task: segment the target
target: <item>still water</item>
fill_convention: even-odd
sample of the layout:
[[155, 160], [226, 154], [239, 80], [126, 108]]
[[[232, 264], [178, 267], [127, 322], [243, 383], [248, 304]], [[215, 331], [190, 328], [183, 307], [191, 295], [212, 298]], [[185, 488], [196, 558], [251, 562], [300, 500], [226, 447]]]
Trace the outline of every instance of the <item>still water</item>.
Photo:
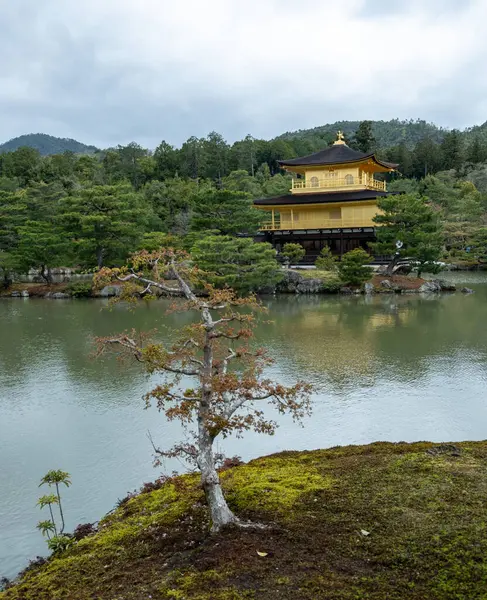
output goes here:
[[[180, 433], [177, 423], [167, 424], [155, 409], [143, 410], [142, 396], [156, 380], [147, 379], [136, 365], [121, 367], [114, 358], [93, 359], [93, 338], [135, 327], [141, 330], [158, 329], [161, 336], [189, 321], [186, 315], [167, 315], [164, 299], [130, 313], [120, 306], [108, 311], [103, 300], [68, 300], [4, 299], [0, 301], [0, 575], [13, 576], [32, 556], [45, 553], [45, 542], [35, 528], [37, 521], [45, 517], [36, 506], [39, 479], [48, 469], [64, 469], [72, 474], [73, 485], [63, 493], [69, 531], [81, 522], [94, 521], [112, 508], [117, 499], [160, 473], [153, 469], [147, 430], [161, 446], [171, 446]], [[266, 346], [276, 362], [272, 369], [273, 378], [290, 383], [300, 377], [315, 385], [314, 412], [303, 430], [286, 418], [279, 418], [280, 428], [274, 437], [247, 435], [242, 440], [228, 439], [221, 447], [228, 456], [239, 455], [245, 459], [285, 449], [308, 449], [385, 440], [397, 441], [486, 439], [487, 435], [487, 276], [467, 273], [451, 276], [477, 290], [474, 295], [341, 297], [284, 297], [266, 299], [273, 322], [260, 324], [257, 333], [259, 343]], [[184, 469], [177, 461], [165, 464], [167, 471]]]

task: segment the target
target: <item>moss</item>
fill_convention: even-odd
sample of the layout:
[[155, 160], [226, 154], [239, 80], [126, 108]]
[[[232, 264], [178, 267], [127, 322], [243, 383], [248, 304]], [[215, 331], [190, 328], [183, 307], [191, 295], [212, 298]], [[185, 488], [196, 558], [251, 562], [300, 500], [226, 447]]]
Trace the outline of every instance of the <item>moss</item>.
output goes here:
[[321, 491], [330, 487], [333, 483], [333, 478], [323, 475], [310, 465], [304, 470], [300, 460], [294, 460], [283, 458], [271, 458], [253, 462], [248, 465], [222, 473], [222, 478], [229, 503], [233, 505], [236, 511], [260, 510], [272, 513], [279, 512], [285, 516], [290, 514], [291, 507], [305, 494]]
[[174, 478], [160, 488], [132, 499], [102, 520], [99, 532], [78, 542], [71, 550], [26, 573], [14, 587], [0, 594], [1, 600], [109, 600], [162, 599], [198, 600], [285, 599], [402, 600], [487, 598], [487, 505], [487, 442], [469, 442], [448, 446], [423, 442], [415, 444], [382, 443], [309, 452], [287, 452], [255, 460], [221, 474], [228, 500], [240, 516], [267, 523], [266, 529], [230, 528], [213, 537], [208, 532], [208, 517], [196, 475]]

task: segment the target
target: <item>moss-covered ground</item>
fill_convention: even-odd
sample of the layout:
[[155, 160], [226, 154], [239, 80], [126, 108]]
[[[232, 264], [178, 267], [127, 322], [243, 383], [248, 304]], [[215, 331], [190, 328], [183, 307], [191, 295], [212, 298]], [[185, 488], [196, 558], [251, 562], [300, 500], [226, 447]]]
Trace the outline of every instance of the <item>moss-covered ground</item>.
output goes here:
[[72, 549], [41, 566], [27, 571], [15, 586], [0, 594], [1, 600], [128, 600], [155, 599], [196, 600], [289, 599], [464, 600], [487, 599], [487, 442], [466, 442], [453, 445], [376, 443], [371, 445], [305, 452], [288, 452], [262, 458], [221, 473], [230, 506], [243, 518], [266, 524], [267, 528], [233, 528], [210, 536], [207, 513], [196, 475], [173, 478], [160, 489], [134, 497], [103, 520], [98, 532], [78, 542]]

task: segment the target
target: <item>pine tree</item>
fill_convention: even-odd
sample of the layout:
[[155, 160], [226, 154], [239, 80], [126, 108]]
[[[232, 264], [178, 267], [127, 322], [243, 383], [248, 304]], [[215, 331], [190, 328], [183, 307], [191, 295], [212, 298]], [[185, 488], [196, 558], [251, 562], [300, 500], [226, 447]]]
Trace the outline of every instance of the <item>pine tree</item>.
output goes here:
[[376, 230], [377, 242], [371, 245], [375, 253], [385, 255], [396, 255], [396, 242], [400, 240], [403, 244], [401, 250], [401, 256], [412, 259], [416, 264], [415, 268], [419, 278], [423, 271], [427, 269], [431, 272], [438, 272], [437, 262], [442, 252], [442, 233], [438, 215], [428, 204], [424, 198], [414, 194], [401, 195], [378, 198], [378, 207], [382, 211], [373, 218], [374, 222], [379, 226]]
[[355, 134], [354, 139], [354, 143], [361, 152], [367, 153], [372, 151], [375, 145], [376, 141], [372, 131], [372, 121], [368, 120], [363, 120], [360, 124]]

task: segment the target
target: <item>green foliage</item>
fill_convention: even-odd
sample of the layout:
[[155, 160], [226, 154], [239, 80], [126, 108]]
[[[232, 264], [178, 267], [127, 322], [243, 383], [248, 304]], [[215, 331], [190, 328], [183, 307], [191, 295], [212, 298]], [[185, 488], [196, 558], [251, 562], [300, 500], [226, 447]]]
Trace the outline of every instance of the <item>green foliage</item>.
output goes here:
[[77, 298], [90, 297], [92, 296], [92, 285], [91, 281], [78, 281], [72, 282], [67, 286], [67, 292], [72, 296]]
[[426, 269], [432, 272], [439, 272], [437, 263], [442, 253], [442, 232], [437, 211], [433, 210], [424, 197], [412, 194], [404, 194], [393, 196], [378, 198], [378, 206], [382, 212], [374, 217], [374, 222], [381, 226], [376, 229], [377, 243], [372, 245], [374, 252], [385, 255], [393, 255], [396, 251], [396, 241], [401, 240], [403, 244], [401, 255], [408, 258], [414, 259], [418, 276]]
[[54, 494], [50, 494], [42, 496], [38, 499], [37, 505], [38, 504], [41, 509], [54, 504], [58, 504], [58, 499], [56, 495]]
[[77, 258], [82, 266], [90, 267], [95, 265], [99, 268], [105, 264], [117, 264], [123, 262], [131, 249], [135, 249], [144, 232], [144, 227], [150, 219], [151, 210], [140, 194], [136, 193], [130, 185], [122, 183], [115, 185], [95, 186], [77, 191], [63, 199], [63, 212], [61, 219], [64, 228], [71, 235], [75, 245]]
[[183, 239], [178, 236], [161, 232], [153, 231], [155, 232], [150, 232], [144, 233], [137, 250], [147, 250], [148, 252], [152, 252], [162, 248], [167, 248], [182, 249]]
[[18, 245], [15, 251], [15, 255], [22, 270], [26, 271], [31, 268], [35, 268], [39, 270], [41, 276], [48, 284], [52, 282], [52, 278], [51, 271], [52, 267], [60, 265], [62, 260], [68, 253], [68, 244], [60, 227], [52, 223], [45, 221], [26, 221], [24, 225], [19, 227], [17, 231], [19, 236]]
[[48, 548], [51, 550], [53, 554], [59, 554], [66, 551], [69, 548], [76, 542], [72, 537], [65, 534], [61, 535], [55, 535], [47, 541]]
[[191, 221], [191, 230], [196, 231], [206, 231], [211, 229], [218, 230], [222, 235], [251, 234], [256, 232], [262, 219], [262, 213], [253, 207], [252, 199], [245, 193], [226, 190], [211, 190], [193, 196], [193, 211]]
[[286, 260], [288, 264], [296, 264], [300, 262], [304, 258], [305, 254], [305, 250], [301, 244], [295, 243], [286, 243], [283, 247], [281, 254]]
[[337, 268], [337, 258], [333, 255], [329, 246], [324, 246], [321, 251], [319, 256], [316, 260], [315, 263], [316, 268], [325, 271], [335, 271]]
[[48, 538], [49, 539], [51, 538], [51, 534], [56, 532], [55, 531], [55, 527], [54, 523], [50, 520], [46, 520], [42, 521], [39, 521], [36, 527], [42, 534], [43, 536]]
[[[443, 130], [423, 121], [387, 121], [343, 121], [308, 130], [288, 133], [271, 140], [256, 139], [249, 135], [230, 146], [216, 131], [203, 138], [190, 137], [179, 149], [162, 141], [153, 153], [134, 142], [101, 151], [77, 142], [41, 135], [21, 136], [0, 147], [0, 229], [1, 275], [6, 283], [14, 271], [39, 268], [47, 282], [50, 278], [49, 271], [53, 266], [74, 266], [87, 269], [106, 264], [117, 267], [138, 247], [154, 248], [157, 234], [165, 233], [184, 237], [184, 247], [190, 248], [196, 236], [216, 230], [225, 235], [254, 234], [263, 215], [252, 207], [254, 198], [278, 196], [289, 193], [291, 175], [280, 170], [278, 160], [309, 154], [325, 147], [335, 139], [337, 130], [342, 129], [350, 143], [364, 151], [376, 150], [381, 158], [399, 163], [399, 172], [389, 176], [388, 189], [405, 193], [419, 193], [428, 198], [445, 224], [444, 243], [447, 255], [453, 258], [464, 256], [478, 229], [487, 225], [487, 126], [474, 127], [463, 132]], [[34, 244], [38, 233], [46, 245]], [[474, 184], [474, 190], [464, 185], [466, 180]]]
[[376, 140], [373, 134], [372, 127], [372, 121], [365, 120], [361, 122], [355, 134], [354, 139], [354, 143], [358, 149], [362, 152], [367, 153], [372, 151], [375, 145]]
[[479, 261], [483, 263], [487, 263], [487, 228], [483, 227], [477, 231], [473, 239], [473, 250], [474, 254]]
[[[70, 473], [60, 470], [50, 470], [42, 478], [40, 482], [39, 487], [46, 485], [50, 487], [55, 487], [56, 494], [52, 494], [43, 496], [38, 500], [38, 505], [41, 509], [48, 506], [51, 518], [50, 521], [41, 521], [37, 527], [42, 533], [48, 537], [48, 545], [51, 550], [56, 551], [66, 549], [69, 545], [66, 539], [70, 536], [62, 536], [65, 528], [65, 523], [59, 487], [61, 484], [68, 488], [71, 484]], [[57, 505], [61, 522], [60, 527], [57, 526], [53, 511], [53, 505]], [[64, 541], [68, 545], [63, 546]]]
[[191, 256], [196, 265], [208, 274], [204, 278], [211, 284], [219, 288], [230, 287], [241, 293], [258, 290], [267, 287], [273, 287], [282, 277], [282, 273], [276, 258], [276, 253], [270, 244], [253, 242], [250, 238], [232, 238], [228, 236], [208, 236], [197, 241], [191, 250]]
[[370, 262], [371, 258], [367, 252], [361, 248], [357, 248], [344, 254], [338, 266], [340, 276], [344, 283], [352, 285], [361, 285], [371, 278], [373, 271], [371, 267], [367, 266]]

